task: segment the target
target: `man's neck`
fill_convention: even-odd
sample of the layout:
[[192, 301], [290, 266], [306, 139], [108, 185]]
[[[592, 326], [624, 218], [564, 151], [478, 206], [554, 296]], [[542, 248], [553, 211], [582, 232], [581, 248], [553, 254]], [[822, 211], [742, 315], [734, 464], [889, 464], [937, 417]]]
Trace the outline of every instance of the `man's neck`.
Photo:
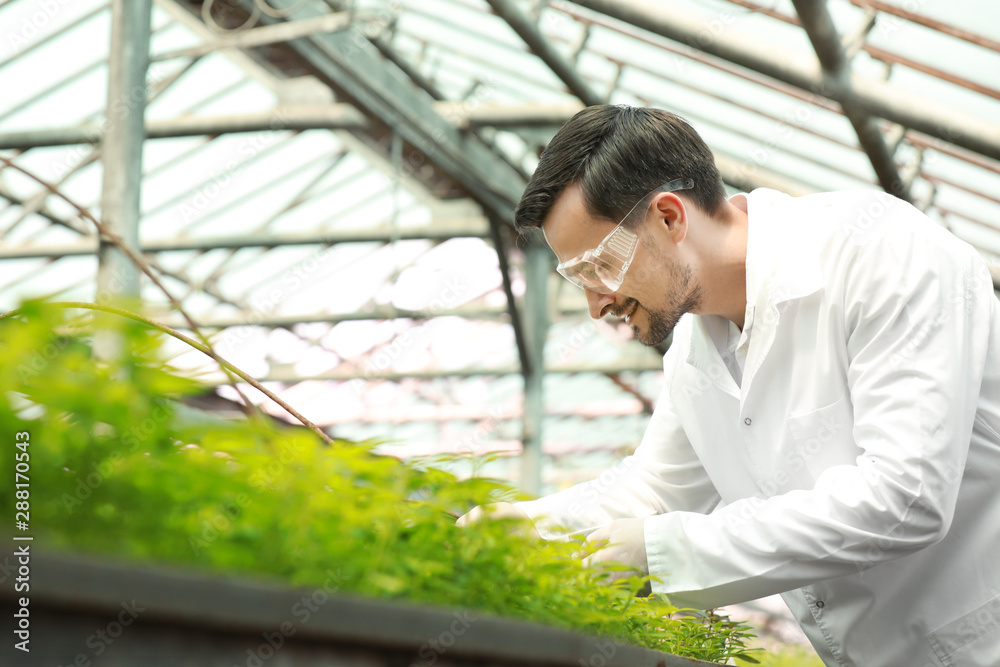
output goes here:
[[718, 216], [713, 217], [705, 227], [706, 234], [705, 238], [706, 258], [702, 279], [707, 293], [712, 297], [706, 312], [720, 315], [733, 322], [742, 331], [744, 325], [747, 301], [746, 290], [746, 267], [748, 218], [743, 200], [736, 202], [729, 201]]

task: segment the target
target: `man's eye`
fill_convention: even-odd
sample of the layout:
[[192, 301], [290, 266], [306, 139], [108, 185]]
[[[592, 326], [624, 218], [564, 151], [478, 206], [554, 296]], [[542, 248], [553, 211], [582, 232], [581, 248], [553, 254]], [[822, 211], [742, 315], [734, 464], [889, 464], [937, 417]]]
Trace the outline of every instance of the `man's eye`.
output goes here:
[[594, 264], [585, 264], [581, 269], [580, 276], [591, 280], [598, 280], [599, 278], [597, 268]]

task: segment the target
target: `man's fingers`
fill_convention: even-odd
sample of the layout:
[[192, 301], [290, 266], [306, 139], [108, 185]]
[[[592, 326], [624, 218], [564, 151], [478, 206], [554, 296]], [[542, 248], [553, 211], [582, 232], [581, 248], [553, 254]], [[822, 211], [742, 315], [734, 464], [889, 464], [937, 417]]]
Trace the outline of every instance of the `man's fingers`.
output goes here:
[[607, 542], [610, 536], [610, 526], [603, 526], [588, 534], [585, 540], [586, 543], [601, 542]]

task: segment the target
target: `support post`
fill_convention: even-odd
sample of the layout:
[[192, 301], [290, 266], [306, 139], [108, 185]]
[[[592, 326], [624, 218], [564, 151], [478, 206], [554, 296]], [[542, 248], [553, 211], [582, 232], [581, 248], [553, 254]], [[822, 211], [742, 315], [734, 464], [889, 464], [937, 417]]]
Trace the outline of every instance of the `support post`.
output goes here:
[[544, 415], [544, 397], [543, 386], [545, 373], [544, 350], [548, 329], [548, 280], [551, 268], [551, 254], [547, 247], [536, 239], [532, 239], [525, 249], [525, 320], [524, 325], [530, 366], [524, 373], [523, 448], [521, 459], [521, 487], [527, 493], [537, 495], [541, 492], [542, 444], [542, 435]]
[[[146, 91], [146, 77], [151, 16], [151, 0], [113, 0], [108, 92], [108, 98], [102, 145], [103, 181], [101, 204], [101, 216], [104, 224], [132, 247], [138, 248], [138, 231]], [[102, 240], [98, 252], [97, 300], [102, 302], [139, 296], [139, 272], [126, 255], [106, 240]]]

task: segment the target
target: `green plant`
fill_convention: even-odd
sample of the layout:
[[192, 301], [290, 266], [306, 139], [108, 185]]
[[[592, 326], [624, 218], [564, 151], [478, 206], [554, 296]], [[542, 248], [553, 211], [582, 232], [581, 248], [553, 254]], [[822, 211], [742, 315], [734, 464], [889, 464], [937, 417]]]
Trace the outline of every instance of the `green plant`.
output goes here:
[[[114, 327], [126, 351], [116, 363], [99, 362], [92, 353], [90, 317], [67, 318], [67, 310], [32, 300], [13, 316], [0, 318], [0, 422], [11, 431], [30, 433], [30, 524], [38, 545], [51, 550], [111, 555], [136, 561], [186, 565], [214, 572], [241, 573], [306, 586], [328, 581], [332, 570], [343, 592], [461, 607], [574, 629], [691, 657], [723, 662], [734, 656], [750, 657], [747, 628], [716, 615], [676, 609], [666, 599], [635, 597], [647, 580], [634, 576], [615, 586], [602, 585], [572, 555], [580, 543], [536, 541], [515, 530], [509, 521], [484, 522], [464, 530], [454, 526], [454, 515], [478, 504], [518, 497], [513, 488], [481, 478], [461, 480], [439, 470], [372, 454], [372, 443], [323, 442], [309, 430], [280, 428], [258, 417], [232, 422], [186, 419], [176, 400], [200, 386], [173, 373], [158, 357], [159, 334], [141, 323], [119, 319]], [[0, 448], [4, 471], [14, 470], [15, 447]], [[14, 492], [0, 494], [0, 505], [6, 516], [14, 516]]]
[[[810, 647], [792, 645], [782, 647], [778, 650], [759, 655], [757, 664], [761, 667], [824, 667], [823, 662]], [[737, 657], [735, 663], [741, 667], [752, 663]]]

